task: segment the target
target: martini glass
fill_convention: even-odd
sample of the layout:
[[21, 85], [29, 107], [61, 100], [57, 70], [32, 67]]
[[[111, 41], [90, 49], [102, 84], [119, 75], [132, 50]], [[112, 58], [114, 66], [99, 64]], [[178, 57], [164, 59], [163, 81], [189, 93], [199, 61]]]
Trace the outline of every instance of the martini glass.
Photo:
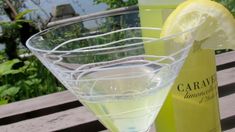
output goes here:
[[[27, 46], [36, 56], [61, 82], [65, 87], [77, 97], [79, 101], [94, 113], [98, 118], [101, 123], [113, 132], [147, 132], [157, 115], [184, 61], [192, 45], [193, 41], [192, 29], [184, 32], [161, 38], [157, 36], [162, 30], [158, 28], [148, 27], [141, 27], [139, 19], [138, 11], [105, 16], [101, 16], [97, 18], [90, 19], [55, 27], [45, 30], [31, 37], [27, 42]], [[161, 52], [149, 52], [147, 49], [156, 45], [161, 45]], [[147, 36], [146, 32], [150, 32]]]

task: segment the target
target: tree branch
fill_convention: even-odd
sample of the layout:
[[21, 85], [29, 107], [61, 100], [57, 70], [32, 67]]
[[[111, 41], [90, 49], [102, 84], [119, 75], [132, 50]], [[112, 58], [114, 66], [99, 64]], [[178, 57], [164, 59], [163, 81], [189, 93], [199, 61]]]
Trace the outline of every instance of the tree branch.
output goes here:
[[17, 12], [16, 10], [9, 0], [4, 0], [12, 12], [14, 16], [15, 17], [16, 17], [18, 13]]
[[1, 35], [0, 38], [0, 43], [3, 43], [3, 39]]

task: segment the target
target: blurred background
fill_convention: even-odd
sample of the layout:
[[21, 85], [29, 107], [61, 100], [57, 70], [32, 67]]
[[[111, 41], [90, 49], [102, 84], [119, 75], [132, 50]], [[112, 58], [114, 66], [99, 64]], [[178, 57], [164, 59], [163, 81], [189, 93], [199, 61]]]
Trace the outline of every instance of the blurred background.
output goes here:
[[[104, 11], [124, 7], [134, 7], [138, 8], [138, 0], [0, 0], [0, 105], [43, 95], [65, 90], [65, 89], [57, 80], [28, 50], [25, 45], [27, 39], [34, 34], [53, 25], [57, 22], [60, 22], [65, 20], [68, 22], [74, 18], [78, 19], [83, 16], [88, 16], [91, 14], [98, 14]], [[226, 6], [235, 17], [235, 0], [215, 0]], [[127, 17], [123, 20], [128, 23], [132, 19]], [[229, 50], [220, 50], [215, 53], [227, 52]]]
[[[32, 55], [25, 45], [27, 39], [34, 34], [44, 29], [49, 28], [48, 24], [59, 21], [64, 20], [70, 21], [71, 18], [77, 18], [96, 13], [101, 13], [104, 11], [127, 6], [132, 6], [137, 4], [137, 0], [118, 0], [114, 1], [106, 0], [16, 0], [0, 0], [0, 105], [9, 103], [30, 98], [48, 94], [65, 90], [65, 89], [53, 75]], [[84, 24], [91, 25], [95, 23], [102, 24], [101, 22], [90, 21]], [[72, 36], [74, 32], [79, 33], [81, 31], [75, 31], [71, 30], [71, 33], [66, 33]], [[128, 22], [128, 16], [123, 20]], [[74, 25], [78, 27], [82, 25]]]

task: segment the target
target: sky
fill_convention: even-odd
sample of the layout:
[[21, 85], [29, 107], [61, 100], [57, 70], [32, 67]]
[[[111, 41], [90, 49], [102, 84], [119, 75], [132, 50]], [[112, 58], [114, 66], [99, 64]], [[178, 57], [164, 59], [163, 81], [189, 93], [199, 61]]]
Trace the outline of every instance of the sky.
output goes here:
[[[31, 19], [35, 19], [36, 21], [38, 14], [41, 18], [42, 22], [44, 22], [49, 19], [49, 14], [53, 12], [54, 8], [58, 5], [65, 4], [71, 4], [76, 12], [77, 13], [81, 15], [84, 15], [98, 12], [106, 10], [108, 8], [106, 4], [101, 4], [95, 5], [93, 1], [94, 0], [33, 0], [35, 3], [32, 2], [32, 0], [25, 0], [25, 8], [35, 10], [31, 13], [30, 18]], [[9, 18], [6, 16], [1, 14], [0, 17], [0, 21], [2, 20], [6, 20]], [[0, 46], [0, 50], [3, 48], [1, 43]], [[0, 27], [0, 31], [1, 33], [1, 29]], [[26, 9], [21, 9], [24, 10]], [[36, 6], [35, 4], [36, 2]]]
[[94, 0], [33, 0], [33, 1], [39, 5], [35, 5], [32, 1], [32, 0], [25, 0], [25, 4], [26, 8], [35, 10], [34, 11], [34, 14], [30, 16], [32, 17], [36, 17], [38, 13], [43, 19], [48, 19], [50, 13], [52, 13], [57, 5], [66, 4], [71, 4], [76, 12], [77, 13], [81, 15], [84, 15], [97, 12], [103, 11], [107, 9], [107, 5], [105, 4], [101, 4], [95, 5], [93, 1]]

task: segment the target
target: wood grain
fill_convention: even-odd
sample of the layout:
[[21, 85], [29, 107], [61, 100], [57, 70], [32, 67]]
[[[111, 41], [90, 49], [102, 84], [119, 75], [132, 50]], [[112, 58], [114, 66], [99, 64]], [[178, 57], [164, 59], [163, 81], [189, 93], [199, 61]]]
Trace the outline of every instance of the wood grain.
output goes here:
[[[71, 94], [67, 91], [57, 93], [39, 97], [6, 105], [0, 107], [0, 126], [0, 132], [28, 132], [26, 131], [34, 132], [42, 132], [62, 130], [65, 131], [76, 131], [87, 132], [100, 131], [105, 129], [97, 120], [95, 116], [91, 113], [84, 107], [79, 104], [73, 105], [69, 103], [78, 102], [76, 98]], [[217, 72], [219, 89], [220, 99], [219, 98], [221, 117], [221, 121], [224, 132], [235, 132], [235, 71], [235, 67], [229, 67], [221, 70]], [[227, 53], [217, 56], [217, 65], [220, 66], [221, 65], [226, 67], [226, 64], [231, 64], [235, 59], [235, 52], [230, 52], [232, 53]], [[8, 123], [5, 125], [1, 125], [2, 121], [11, 117], [15, 117], [18, 115], [25, 115], [25, 118], [20, 120], [17, 119], [13, 122]], [[45, 111], [50, 111], [37, 116], [28, 118], [27, 113], [33, 112], [38, 110]]]
[[80, 124], [92, 122], [97, 120], [97, 118], [90, 112], [84, 107], [83, 106], [81, 107], [72, 109], [61, 112], [56, 113], [45, 116], [40, 117], [32, 119], [26, 120], [19, 122], [7, 125], [1, 126], [0, 129], [1, 132], [45, 132], [54, 131], [66, 128], [75, 126], [78, 124]]

